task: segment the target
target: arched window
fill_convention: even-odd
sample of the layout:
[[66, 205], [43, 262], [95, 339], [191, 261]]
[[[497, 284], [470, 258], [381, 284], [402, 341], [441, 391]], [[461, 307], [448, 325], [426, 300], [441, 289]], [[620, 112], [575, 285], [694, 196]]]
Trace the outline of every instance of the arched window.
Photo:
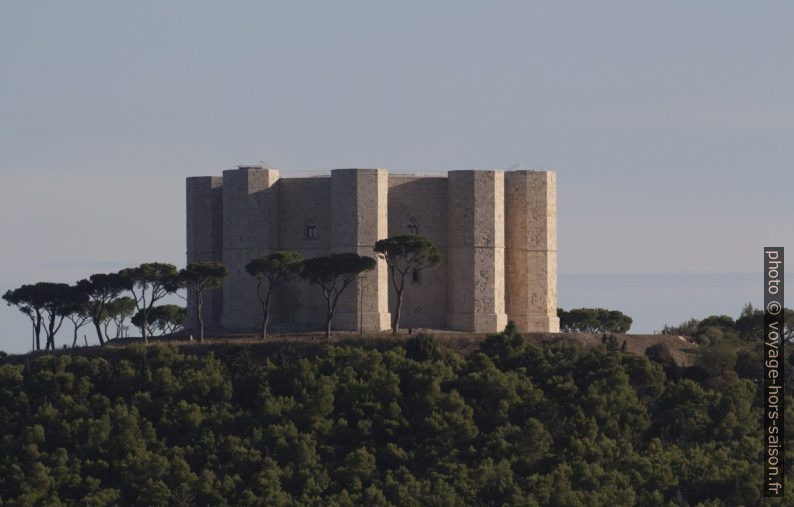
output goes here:
[[419, 233], [418, 226], [418, 222], [416, 218], [414, 217], [410, 217], [408, 223], [407, 227], [409, 235], [410, 234], [417, 234]]
[[304, 233], [305, 239], [312, 240], [317, 240], [319, 237], [318, 230], [317, 221], [316, 217], [308, 217], [305, 221], [305, 226]]

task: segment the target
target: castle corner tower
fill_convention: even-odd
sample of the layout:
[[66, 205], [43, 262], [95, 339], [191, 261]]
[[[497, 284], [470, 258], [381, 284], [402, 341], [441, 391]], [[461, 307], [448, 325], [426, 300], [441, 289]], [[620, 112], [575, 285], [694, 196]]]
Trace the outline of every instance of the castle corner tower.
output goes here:
[[557, 315], [556, 174], [552, 171], [522, 171], [507, 171], [504, 190], [506, 214], [506, 294], [508, 318], [516, 323], [521, 332], [559, 332], [559, 319]]

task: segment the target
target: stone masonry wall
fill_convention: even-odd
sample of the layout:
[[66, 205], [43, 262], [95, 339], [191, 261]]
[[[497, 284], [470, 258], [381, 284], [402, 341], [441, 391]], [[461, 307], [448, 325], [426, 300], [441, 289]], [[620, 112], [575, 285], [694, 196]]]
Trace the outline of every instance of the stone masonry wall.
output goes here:
[[[197, 262], [222, 261], [223, 239], [222, 227], [223, 223], [222, 212], [222, 177], [192, 177], [186, 179], [186, 254], [188, 263]], [[202, 312], [206, 330], [213, 330], [219, 327], [222, 308], [222, 288], [208, 291], [204, 298], [204, 306]], [[188, 291], [187, 307], [188, 311], [186, 328], [193, 333], [198, 330], [196, 303], [192, 294]]]
[[[312, 178], [281, 178], [277, 183], [279, 187], [278, 196], [279, 217], [278, 232], [278, 250], [299, 252], [306, 259], [329, 254], [331, 242], [331, 179], [327, 177], [314, 177]], [[326, 308], [325, 300], [319, 288], [303, 281], [298, 278], [279, 289], [273, 298], [271, 320], [274, 330], [300, 331], [305, 330], [318, 330], [323, 327]], [[313, 237], [309, 237], [309, 226], [314, 226]]]
[[559, 332], [559, 320], [556, 312], [557, 302], [556, 206], [556, 173], [549, 171], [515, 171], [506, 173], [505, 194], [505, 203], [507, 214], [507, 312], [510, 319], [514, 321], [520, 330], [526, 332]]
[[[401, 314], [401, 328], [421, 327], [439, 329], [446, 327], [447, 311], [447, 192], [447, 177], [426, 177], [389, 175], [388, 209], [388, 237], [414, 232], [410, 226], [416, 226], [415, 232], [430, 239], [438, 246], [444, 256], [440, 265], [418, 272], [418, 280], [414, 281], [411, 273], [407, 278]], [[393, 316], [396, 305], [396, 293], [389, 279], [389, 309]]]
[[[381, 169], [337, 169], [332, 171], [331, 182], [331, 253], [355, 252], [360, 255], [374, 256], [373, 248], [376, 241], [387, 237], [387, 219], [388, 173]], [[334, 326], [338, 329], [351, 330], [378, 331], [390, 328], [390, 315], [388, 309], [388, 284], [385, 261], [378, 259], [376, 269], [368, 272], [346, 289], [339, 301], [334, 318]]]
[[223, 171], [223, 261], [229, 271], [229, 278], [224, 286], [222, 324], [226, 330], [243, 330], [256, 329], [261, 323], [261, 309], [255, 293], [256, 280], [245, 271], [244, 267], [250, 260], [272, 253], [277, 244], [278, 204], [276, 180], [280, 177], [277, 170], [255, 167], [241, 167], [241, 168]]
[[504, 174], [500, 171], [451, 171], [448, 175], [448, 276], [449, 286], [447, 327], [456, 330], [478, 332], [493, 332], [502, 330], [507, 322], [504, 295]]

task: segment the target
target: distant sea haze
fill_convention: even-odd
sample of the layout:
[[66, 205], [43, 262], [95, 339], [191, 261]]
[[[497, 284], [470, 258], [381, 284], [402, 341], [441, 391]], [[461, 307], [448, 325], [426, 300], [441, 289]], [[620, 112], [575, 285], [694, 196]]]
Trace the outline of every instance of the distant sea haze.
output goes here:
[[736, 318], [746, 303], [750, 302], [760, 307], [763, 297], [763, 279], [761, 271], [757, 273], [626, 273], [604, 274], [572, 274], [560, 273], [558, 280], [558, 306], [567, 309], [581, 307], [601, 307], [620, 310], [632, 317], [634, 322], [630, 331], [636, 333], [650, 333], [660, 331], [665, 324], [677, 324], [692, 318], [700, 318], [714, 314], [725, 314]]
[[641, 288], [645, 289], [668, 288], [736, 288], [740, 287], [749, 288], [755, 287], [761, 290], [759, 280], [763, 281], [761, 272], [756, 273], [626, 273], [604, 274], [559, 274], [558, 289], [590, 289], [594, 288], [613, 289]]

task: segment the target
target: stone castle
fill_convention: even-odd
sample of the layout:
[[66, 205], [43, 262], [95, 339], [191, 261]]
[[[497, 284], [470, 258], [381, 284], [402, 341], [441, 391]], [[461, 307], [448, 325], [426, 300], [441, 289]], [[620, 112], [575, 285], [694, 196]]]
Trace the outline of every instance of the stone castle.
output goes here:
[[[256, 330], [261, 322], [261, 309], [256, 294], [256, 282], [243, 268], [252, 259], [282, 250], [297, 251], [307, 258], [345, 252], [374, 256], [373, 247], [377, 240], [400, 234], [415, 233], [431, 239], [444, 253], [444, 260], [433, 268], [413, 273], [404, 297], [401, 324], [403, 328], [446, 329], [473, 332], [499, 332], [512, 319], [521, 331], [557, 332], [556, 174], [550, 171], [512, 171], [476, 170], [450, 171], [446, 177], [390, 174], [384, 169], [332, 169], [330, 176], [281, 178], [277, 170], [262, 166], [244, 166], [223, 172], [223, 177], [192, 177], [187, 179], [187, 262], [221, 261], [231, 273], [223, 288], [211, 292], [206, 299], [203, 313], [207, 327], [216, 332], [244, 332]], [[384, 260], [378, 260], [377, 267], [345, 290], [334, 316], [335, 330], [387, 331], [396, 300]], [[296, 279], [273, 296], [270, 321], [275, 331], [302, 331], [323, 328], [326, 305], [319, 288]], [[195, 301], [188, 300], [189, 323], [195, 326]]]

